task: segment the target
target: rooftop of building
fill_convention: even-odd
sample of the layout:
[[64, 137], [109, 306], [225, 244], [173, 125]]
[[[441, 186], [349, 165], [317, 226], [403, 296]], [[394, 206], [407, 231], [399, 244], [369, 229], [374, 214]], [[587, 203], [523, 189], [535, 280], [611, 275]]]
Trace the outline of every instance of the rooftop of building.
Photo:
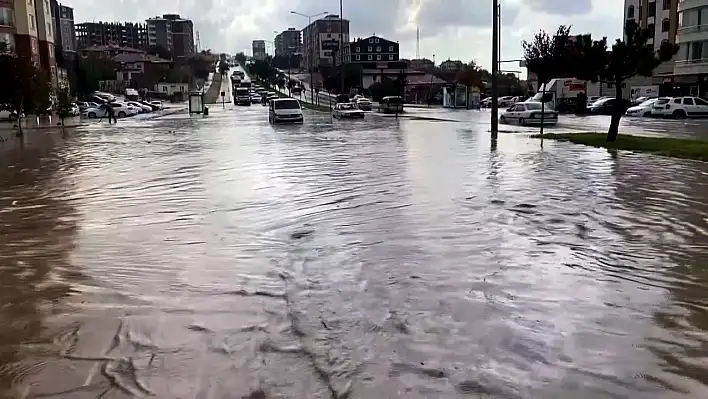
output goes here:
[[138, 54], [142, 53], [144, 54], [145, 52], [141, 50], [129, 47], [122, 46], [110, 44], [108, 45], [101, 45], [91, 46], [81, 50], [85, 52], [111, 52], [130, 53], [134, 53]]
[[149, 54], [143, 53], [125, 53], [116, 55], [113, 59], [116, 63], [134, 63], [138, 62], [159, 63], [170, 63], [171, 61]]

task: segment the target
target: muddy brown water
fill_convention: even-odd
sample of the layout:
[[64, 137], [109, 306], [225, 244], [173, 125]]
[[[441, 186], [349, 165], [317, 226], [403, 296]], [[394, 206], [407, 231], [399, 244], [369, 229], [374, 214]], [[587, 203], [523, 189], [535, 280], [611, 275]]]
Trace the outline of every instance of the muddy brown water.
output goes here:
[[92, 125], [68, 135], [44, 135], [6, 142], [0, 150], [0, 398], [68, 397], [73, 398], [467, 398], [636, 398], [707, 397], [708, 249], [707, 224], [708, 168], [707, 164], [593, 149], [564, 143], [540, 142], [515, 134], [502, 134], [494, 151], [484, 130], [466, 124], [369, 117], [365, 121], [337, 122], [308, 113], [305, 125], [269, 127], [263, 107], [228, 108], [203, 120], [174, 116], [151, 120], [124, 120], [115, 127]]

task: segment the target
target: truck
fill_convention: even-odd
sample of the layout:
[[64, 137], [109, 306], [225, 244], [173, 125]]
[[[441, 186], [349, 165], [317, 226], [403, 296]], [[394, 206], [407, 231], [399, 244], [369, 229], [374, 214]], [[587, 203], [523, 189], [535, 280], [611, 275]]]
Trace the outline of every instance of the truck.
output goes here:
[[244, 87], [237, 87], [235, 91], [234, 102], [234, 104], [239, 105], [245, 105], [250, 106], [251, 104], [251, 97], [249, 91], [249, 89]]
[[545, 97], [543, 97], [546, 109], [552, 109], [560, 112], [575, 109], [576, 102], [578, 94], [583, 93], [587, 93], [587, 81], [570, 78], [556, 78], [551, 80], [546, 84], [541, 86], [536, 94], [527, 101], [541, 102], [545, 85]]
[[650, 98], [659, 97], [659, 85], [649, 85], [647, 86], [631, 86], [630, 91], [630, 100], [633, 101], [640, 97], [648, 97]]

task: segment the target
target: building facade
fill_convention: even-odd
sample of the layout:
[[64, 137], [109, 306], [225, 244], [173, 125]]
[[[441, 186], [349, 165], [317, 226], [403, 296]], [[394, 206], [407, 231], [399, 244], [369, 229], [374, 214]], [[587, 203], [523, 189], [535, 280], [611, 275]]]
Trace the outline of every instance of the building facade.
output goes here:
[[675, 58], [676, 62], [674, 69], [674, 75], [704, 75], [708, 74], [708, 0], [683, 0], [678, 3], [679, 24], [676, 40], [679, 46], [679, 50]]
[[106, 46], [111, 45], [134, 48], [144, 50], [148, 48], [147, 35], [147, 27], [143, 24], [127, 22], [125, 23], [103, 22], [85, 22], [76, 24], [77, 50], [83, 49], [96, 46]]
[[13, 52], [16, 51], [16, 41], [17, 27], [14, 6], [14, 0], [0, 0], [0, 43], [4, 43], [6, 50]]
[[194, 54], [195, 48], [193, 21], [183, 18], [177, 14], [165, 14], [160, 17], [150, 18], [146, 20], [147, 32], [147, 41], [148, 47], [160, 47], [168, 51], [175, 58], [185, 57]]
[[74, 22], [73, 8], [63, 5], [56, 0], [51, 0], [52, 14], [54, 25], [55, 46], [58, 52], [65, 53], [75, 53], [77, 48], [75, 27]]
[[253, 40], [252, 45], [252, 55], [254, 59], [258, 60], [262, 60], [266, 58], [266, 44], [265, 40]]
[[345, 63], [360, 64], [371, 64], [392, 62], [396, 62], [400, 60], [399, 45], [398, 43], [374, 35], [366, 38], [356, 40], [350, 43], [345, 44], [344, 51], [344, 57]]
[[343, 19], [341, 21], [338, 15], [327, 15], [326, 17], [316, 20], [306, 27], [302, 32], [304, 63], [305, 67], [311, 70], [318, 70], [323, 67], [332, 66], [336, 64], [335, 58], [340, 48], [340, 43], [349, 43], [349, 20]]
[[16, 30], [14, 40], [14, 47], [17, 54], [30, 58], [35, 64], [40, 65], [39, 44], [37, 18], [34, 6], [34, 0], [30, 1], [20, 0], [14, 0], [14, 22]]
[[294, 28], [290, 28], [282, 32], [275, 36], [274, 41], [275, 56], [281, 56], [288, 57], [301, 52], [302, 43], [301, 38], [301, 32]]

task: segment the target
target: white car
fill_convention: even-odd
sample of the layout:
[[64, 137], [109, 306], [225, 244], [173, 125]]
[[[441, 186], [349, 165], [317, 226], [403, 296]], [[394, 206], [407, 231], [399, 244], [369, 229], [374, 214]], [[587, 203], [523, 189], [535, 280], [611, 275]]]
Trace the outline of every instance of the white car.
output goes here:
[[141, 113], [148, 113], [153, 111], [152, 107], [150, 107], [146, 105], [138, 103], [138, 102], [131, 101], [126, 103], [126, 104], [134, 107], [138, 109], [140, 114]]
[[365, 114], [362, 110], [358, 109], [355, 103], [337, 103], [333, 110], [333, 117], [338, 119], [347, 118], [364, 118]]
[[372, 102], [364, 97], [361, 97], [355, 100], [355, 101], [358, 108], [364, 111], [371, 111], [372, 109]]
[[688, 96], [684, 97], [663, 97], [658, 99], [653, 105], [651, 111], [651, 116], [662, 117], [670, 117], [676, 119], [684, 119], [689, 117], [693, 118], [708, 117], [708, 102], [698, 97], [693, 97]]
[[[519, 102], [509, 107], [500, 117], [500, 122], [505, 123], [517, 123], [520, 125], [541, 124], [542, 108], [542, 104], [539, 102]], [[558, 113], [555, 111], [546, 107], [543, 112], [544, 117], [543, 120], [544, 125], [556, 125], [558, 118]]]
[[269, 101], [269, 122], [273, 124], [280, 122], [289, 122], [302, 123], [304, 119], [300, 102], [298, 100], [290, 98], [277, 98]]
[[164, 108], [162, 101], [156, 100], [152, 100], [154, 101], [149, 101], [150, 104], [157, 107], [159, 111], [160, 110], [163, 110]]
[[638, 105], [628, 108], [626, 112], [626, 116], [643, 117], [652, 117], [652, 110], [653, 104], [659, 100], [656, 98], [646, 100]]
[[[114, 111], [116, 117], [121, 118], [135, 115], [139, 112], [137, 108], [130, 106], [126, 104], [114, 103], [110, 104]], [[107, 117], [107, 113], [105, 108], [100, 107], [98, 108], [89, 108], [85, 110], [82, 114], [90, 119]]]
[[5, 120], [14, 121], [18, 119], [17, 117], [17, 113], [14, 111], [9, 111], [3, 110], [5, 111], [0, 111], [0, 120]]

